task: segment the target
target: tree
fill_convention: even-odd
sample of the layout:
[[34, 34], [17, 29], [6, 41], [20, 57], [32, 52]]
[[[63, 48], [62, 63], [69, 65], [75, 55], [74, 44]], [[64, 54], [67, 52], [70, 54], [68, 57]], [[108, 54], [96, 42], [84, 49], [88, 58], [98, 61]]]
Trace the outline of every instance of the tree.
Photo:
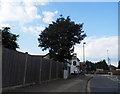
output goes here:
[[57, 18], [57, 20], [51, 24], [49, 24], [49, 26], [44, 29], [39, 36], [38, 40], [39, 42], [39, 47], [41, 47], [43, 51], [47, 49], [49, 50], [50, 59], [51, 57], [54, 60], [62, 62], [66, 62], [66, 61], [71, 59], [72, 57], [72, 55], [74, 51], [74, 45], [81, 42], [86, 36], [86, 35], [83, 30], [82, 32], [83, 24], [77, 24], [73, 21], [71, 21], [70, 17], [64, 18], [61, 14], [60, 18]]
[[96, 68], [95, 64], [90, 61], [87, 60], [86, 63], [87, 67], [86, 68], [87, 71], [91, 71], [96, 70]]
[[118, 63], [118, 69], [120, 69], [120, 60]]
[[2, 27], [4, 28], [0, 29], [0, 32], [2, 32], [2, 45], [6, 48], [13, 49], [11, 50], [16, 50], [16, 48], [20, 48], [19, 47], [16, 41], [18, 40], [16, 39], [20, 36], [15, 34], [10, 33], [10, 27]]
[[98, 62], [94, 65], [96, 65], [96, 68], [107, 70], [109, 70], [109, 68], [105, 60], [101, 60], [103, 61]]

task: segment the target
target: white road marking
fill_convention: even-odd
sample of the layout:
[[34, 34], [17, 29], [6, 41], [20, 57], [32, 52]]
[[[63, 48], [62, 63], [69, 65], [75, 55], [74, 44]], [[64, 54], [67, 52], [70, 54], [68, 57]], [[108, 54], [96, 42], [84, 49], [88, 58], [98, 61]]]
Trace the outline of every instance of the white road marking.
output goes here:
[[111, 79], [113, 81], [120, 83], [120, 81], [117, 76], [111, 77], [112, 76], [107, 76], [107, 78]]

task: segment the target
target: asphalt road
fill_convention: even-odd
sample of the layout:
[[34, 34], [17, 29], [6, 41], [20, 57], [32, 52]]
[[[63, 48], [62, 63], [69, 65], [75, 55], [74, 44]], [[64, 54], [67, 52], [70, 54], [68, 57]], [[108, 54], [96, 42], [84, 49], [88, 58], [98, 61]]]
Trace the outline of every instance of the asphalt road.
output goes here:
[[46, 83], [40, 84], [35, 85], [26, 87], [19, 88], [15, 88], [15, 89], [8, 91], [11, 92], [86, 92], [87, 88], [86, 90], [88, 79], [92, 78], [89, 76], [83, 76], [79, 75], [79, 76], [71, 78], [72, 79], [64, 79], [52, 81]]
[[88, 84], [89, 84], [89, 92], [104, 92], [108, 93], [106, 92], [111, 93], [115, 93], [120, 94], [120, 82], [119, 78], [120, 76], [113, 76], [111, 77], [107, 75], [94, 75], [94, 77], [90, 80]]

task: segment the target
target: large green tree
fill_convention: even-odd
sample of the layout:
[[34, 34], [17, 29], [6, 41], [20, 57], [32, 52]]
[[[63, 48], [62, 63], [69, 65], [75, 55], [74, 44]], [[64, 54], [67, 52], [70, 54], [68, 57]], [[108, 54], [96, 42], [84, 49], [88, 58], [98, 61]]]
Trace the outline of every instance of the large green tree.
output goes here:
[[86, 36], [86, 35], [83, 30], [82, 32], [83, 26], [83, 24], [77, 24], [73, 21], [71, 21], [70, 17], [65, 18], [61, 15], [56, 21], [52, 22], [52, 24], [48, 24], [50, 25], [44, 29], [39, 36], [38, 40], [39, 42], [39, 47], [41, 47], [43, 51], [47, 49], [49, 50], [49, 54], [52, 59], [57, 61], [64, 62], [67, 60], [71, 59], [72, 55], [72, 54], [74, 51], [74, 45], [78, 43], [79, 44]]
[[20, 48], [19, 47], [16, 41], [18, 40], [16, 39], [20, 36], [15, 34], [10, 33], [10, 27], [2, 27], [4, 28], [0, 29], [0, 32], [2, 32], [2, 45], [6, 48], [13, 49], [11, 50], [16, 50], [16, 48]]

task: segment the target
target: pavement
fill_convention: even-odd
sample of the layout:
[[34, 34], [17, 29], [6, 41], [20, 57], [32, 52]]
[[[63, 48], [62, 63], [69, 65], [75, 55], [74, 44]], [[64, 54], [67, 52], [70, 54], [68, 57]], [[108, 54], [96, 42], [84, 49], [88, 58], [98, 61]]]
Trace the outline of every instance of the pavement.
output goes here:
[[13, 92], [11, 93], [18, 92], [87, 92], [87, 85], [88, 81], [93, 77], [89, 75], [78, 75], [73, 77], [72, 77], [68, 79], [61, 79], [48, 82], [40, 84], [38, 84], [30, 86], [18, 88], [13, 89], [2, 93], [2, 94], [6, 94], [6, 92]]

